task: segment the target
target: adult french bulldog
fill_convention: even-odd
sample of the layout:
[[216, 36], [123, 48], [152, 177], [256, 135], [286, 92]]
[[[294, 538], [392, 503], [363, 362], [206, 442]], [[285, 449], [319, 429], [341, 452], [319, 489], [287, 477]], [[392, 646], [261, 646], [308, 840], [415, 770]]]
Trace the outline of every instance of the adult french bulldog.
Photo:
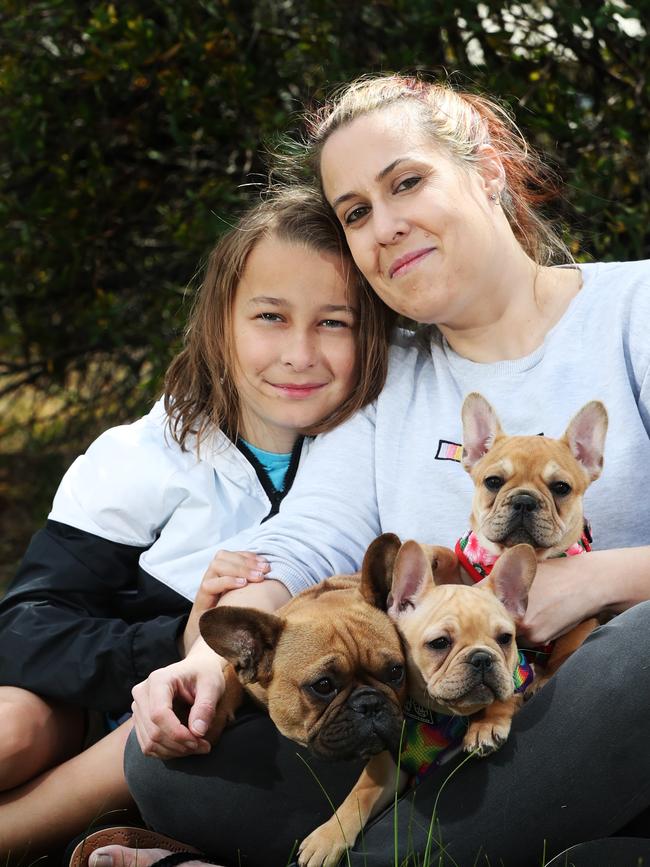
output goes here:
[[205, 612], [200, 619], [200, 632], [205, 641], [231, 664], [226, 669], [226, 690], [220, 701], [210, 737], [214, 741], [241, 702], [243, 688], [266, 709], [281, 734], [310, 749], [322, 759], [367, 758], [383, 750], [398, 750], [403, 718], [401, 705], [406, 691], [404, 658], [399, 636], [385, 611], [388, 589], [385, 580], [387, 565], [383, 546], [373, 543], [366, 552], [360, 576], [335, 576], [297, 595], [274, 614], [251, 609], [223, 606]]

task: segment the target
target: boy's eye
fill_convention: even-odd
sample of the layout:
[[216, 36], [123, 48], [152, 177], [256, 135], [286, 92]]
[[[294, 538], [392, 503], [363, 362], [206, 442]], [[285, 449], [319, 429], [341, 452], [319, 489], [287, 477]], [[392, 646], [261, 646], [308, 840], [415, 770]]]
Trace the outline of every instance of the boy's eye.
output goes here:
[[320, 324], [325, 327], [334, 329], [341, 328], [346, 328], [350, 327], [348, 323], [344, 321], [340, 320], [332, 319], [326, 319], [322, 320]]
[[410, 189], [414, 187], [420, 182], [421, 178], [418, 176], [411, 176], [400, 181], [395, 188], [395, 192], [399, 192]]

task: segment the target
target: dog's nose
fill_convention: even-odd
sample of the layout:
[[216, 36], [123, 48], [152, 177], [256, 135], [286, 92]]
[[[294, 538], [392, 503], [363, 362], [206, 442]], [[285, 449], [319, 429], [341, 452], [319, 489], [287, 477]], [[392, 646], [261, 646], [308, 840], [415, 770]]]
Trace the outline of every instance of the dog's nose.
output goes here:
[[364, 687], [356, 690], [350, 699], [349, 703], [353, 710], [363, 716], [375, 716], [385, 708], [385, 700], [381, 694], [376, 690], [370, 687]]
[[539, 504], [536, 498], [529, 494], [522, 493], [513, 497], [511, 501], [511, 505], [514, 511], [522, 513], [525, 512], [531, 512], [537, 509]]
[[476, 651], [468, 660], [469, 664], [479, 671], [485, 672], [492, 668], [493, 662], [492, 656], [487, 651]]

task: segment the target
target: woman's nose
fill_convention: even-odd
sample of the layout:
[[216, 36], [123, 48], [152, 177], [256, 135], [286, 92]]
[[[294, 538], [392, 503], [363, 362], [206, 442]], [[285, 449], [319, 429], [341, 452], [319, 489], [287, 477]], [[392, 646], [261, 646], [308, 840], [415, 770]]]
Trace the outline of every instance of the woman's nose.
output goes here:
[[389, 245], [394, 243], [408, 233], [409, 224], [401, 215], [395, 212], [392, 208], [380, 205], [376, 205], [373, 209], [372, 216], [373, 225], [376, 241], [381, 245]]

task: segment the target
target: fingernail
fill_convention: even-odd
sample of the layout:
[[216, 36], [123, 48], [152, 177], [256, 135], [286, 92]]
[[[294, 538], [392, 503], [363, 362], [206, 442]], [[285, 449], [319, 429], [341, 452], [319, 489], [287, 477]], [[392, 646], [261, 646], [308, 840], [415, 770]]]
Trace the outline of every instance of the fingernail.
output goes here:
[[207, 732], [208, 726], [206, 722], [202, 720], [196, 720], [192, 726], [193, 730], [202, 736]]
[[193, 750], [196, 750], [198, 745], [197, 745], [196, 741], [186, 741], [185, 744], [186, 748]]
[[241, 585], [245, 585], [247, 582], [245, 578], [241, 578], [239, 577], [235, 579], [236, 584]]
[[90, 855], [89, 862], [90, 867], [113, 867], [113, 860], [112, 855], [105, 853], [99, 853], [95, 852]]

